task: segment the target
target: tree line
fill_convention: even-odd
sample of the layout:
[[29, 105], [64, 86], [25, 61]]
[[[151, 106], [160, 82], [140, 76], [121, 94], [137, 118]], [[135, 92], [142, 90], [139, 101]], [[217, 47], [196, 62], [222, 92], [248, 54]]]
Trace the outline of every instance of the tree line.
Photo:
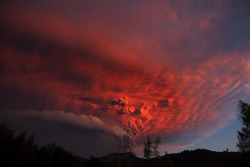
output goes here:
[[85, 161], [80, 160], [75, 157], [71, 153], [60, 146], [58, 146], [54, 143], [41, 147], [34, 143], [34, 136], [32, 135], [26, 138], [26, 131], [16, 136], [15, 135], [13, 130], [9, 129], [6, 124], [0, 124], [0, 166], [5, 167], [10, 167], [14, 166], [19, 167], [58, 167], [56, 166], [64, 167], [68, 167], [72, 166], [77, 167], [84, 166]]

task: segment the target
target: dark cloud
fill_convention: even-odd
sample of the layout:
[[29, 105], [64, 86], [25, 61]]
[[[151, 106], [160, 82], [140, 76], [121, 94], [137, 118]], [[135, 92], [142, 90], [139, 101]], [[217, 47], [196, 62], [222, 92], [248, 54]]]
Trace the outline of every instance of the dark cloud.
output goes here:
[[113, 106], [117, 105], [123, 107], [127, 106], [126, 105], [126, 102], [123, 101], [123, 99], [114, 99], [116, 100], [112, 100], [110, 103], [110, 105], [114, 105]]
[[168, 107], [170, 102], [168, 101], [170, 100], [159, 100], [158, 105], [158, 107], [163, 108]]
[[1, 110], [0, 113], [1, 116], [0, 121], [8, 124], [12, 128], [16, 129], [16, 133], [20, 133], [27, 130], [28, 134], [33, 133], [36, 137], [36, 141], [40, 145], [45, 145], [50, 143], [55, 142], [59, 145], [61, 145], [72, 152], [77, 155], [83, 156], [88, 158], [91, 155], [99, 156], [103, 156], [107, 154], [119, 151], [121, 147], [123, 140], [122, 140], [124, 136], [127, 136], [126, 132], [123, 131], [120, 126], [113, 124], [109, 124], [102, 122], [99, 118], [91, 116], [81, 115], [76, 115], [68, 113], [56, 111], [42, 111], [42, 112], [27, 110], [28, 111], [22, 110], [17, 111], [11, 110]]

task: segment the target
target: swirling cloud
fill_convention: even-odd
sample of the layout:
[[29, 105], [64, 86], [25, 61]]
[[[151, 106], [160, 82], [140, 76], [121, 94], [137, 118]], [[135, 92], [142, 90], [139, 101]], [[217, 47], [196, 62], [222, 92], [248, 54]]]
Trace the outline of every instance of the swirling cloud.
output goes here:
[[[2, 36], [0, 41], [1, 47], [1, 65], [0, 72], [3, 77], [0, 82], [1, 95], [0, 106], [3, 113], [6, 109], [17, 110], [38, 110], [63, 111], [77, 115], [91, 115], [105, 122], [112, 120], [120, 124], [125, 132], [136, 139], [139, 150], [146, 135], [161, 136], [166, 149], [173, 150], [192, 145], [199, 139], [207, 137], [220, 128], [225, 126], [227, 122], [235, 117], [230, 108], [234, 107], [238, 100], [248, 96], [249, 92], [249, 23], [249, 3], [245, 1], [204, 1], [200, 2], [192, 1], [188, 2], [180, 1], [135, 1], [131, 2], [123, 1], [59, 1], [41, 1], [32, 2], [28, 1], [4, 1], [1, 8]], [[129, 141], [132, 147], [134, 141]]]

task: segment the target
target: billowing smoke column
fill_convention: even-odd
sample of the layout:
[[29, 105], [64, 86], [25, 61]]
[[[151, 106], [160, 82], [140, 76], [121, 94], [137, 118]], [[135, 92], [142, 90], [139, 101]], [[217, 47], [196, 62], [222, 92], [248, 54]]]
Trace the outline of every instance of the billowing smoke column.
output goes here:
[[136, 144], [135, 138], [140, 129], [142, 128], [141, 122], [140, 118], [139, 120], [137, 120], [134, 118], [129, 116], [125, 116], [121, 118], [121, 123], [123, 128], [131, 137], [129, 138], [125, 136], [124, 137], [122, 147], [120, 151], [123, 152], [134, 152], [133, 148], [137, 145]]
[[120, 152], [133, 152], [133, 149], [136, 145], [135, 137], [139, 131], [142, 127], [142, 121], [141, 119], [137, 119], [134, 117], [130, 115], [134, 112], [135, 112], [135, 107], [131, 106], [128, 105], [128, 102], [125, 97], [124, 97], [112, 101], [110, 104], [110, 108], [111, 110], [115, 110], [118, 114], [118, 119], [121, 123], [122, 128], [128, 133], [130, 137], [126, 136], [124, 136], [122, 146], [120, 150]]
[[[121, 152], [134, 152], [133, 148], [137, 145], [136, 144], [135, 138], [138, 133], [142, 127], [142, 119], [136, 118], [133, 113], [136, 112], [140, 112], [140, 109], [135, 109], [135, 107], [131, 106], [129, 106], [128, 102], [125, 97], [122, 98], [114, 99], [104, 107], [100, 109], [100, 105], [95, 103], [89, 98], [85, 98], [73, 101], [69, 101], [68, 104], [68, 111], [76, 113], [78, 109], [83, 109], [85, 106], [85, 110], [87, 107], [89, 111], [93, 110], [91, 114], [95, 114], [98, 115], [96, 110], [100, 110], [104, 111], [108, 113], [107, 115], [111, 114], [113, 119], [120, 123], [121, 128], [128, 134], [124, 134], [121, 141], [121, 145], [119, 150], [116, 151]], [[104, 114], [104, 118], [105, 116], [107, 114]]]
[[[9, 118], [19, 118], [19, 114], [7, 115], [9, 110], [27, 114], [26, 110], [33, 110], [38, 115], [46, 111], [51, 111], [49, 115], [60, 114], [64, 116], [68, 114], [74, 119], [62, 121], [73, 125], [76, 117], [80, 117], [91, 124], [92, 130], [80, 123], [80, 131], [71, 127], [68, 133], [73, 136], [85, 133], [77, 143], [92, 141], [96, 153], [109, 148], [98, 145], [99, 141], [94, 140], [98, 136], [109, 144], [114, 141], [118, 145], [115, 149], [122, 152], [131, 151], [136, 142], [140, 146], [147, 135], [154, 136], [160, 136], [168, 151], [179, 149], [194, 144], [196, 140], [204, 138], [212, 134], [220, 128], [225, 126], [228, 120], [235, 118], [235, 114], [230, 110], [236, 106], [237, 101], [249, 95], [250, 70], [249, 59], [249, 22], [249, 0], [208, 1], [171, 1], [166, 0], [152, 1], [143, 0], [131, 1], [103, 1], [87, 0], [83, 1], [55, 0], [38, 0], [34, 2], [29, 0], [16, 1], [10, 0], [1, 2], [0, 9], [1, 32], [0, 45], [0, 110], [3, 122], [4, 115]], [[56, 134], [48, 131], [47, 139]], [[56, 140], [63, 137], [55, 136]], [[123, 133], [117, 135], [118, 130]], [[106, 127], [101, 128], [100, 123]], [[38, 129], [42, 129], [38, 123]], [[55, 122], [59, 120], [50, 119]], [[17, 123], [21, 120], [13, 121]]]

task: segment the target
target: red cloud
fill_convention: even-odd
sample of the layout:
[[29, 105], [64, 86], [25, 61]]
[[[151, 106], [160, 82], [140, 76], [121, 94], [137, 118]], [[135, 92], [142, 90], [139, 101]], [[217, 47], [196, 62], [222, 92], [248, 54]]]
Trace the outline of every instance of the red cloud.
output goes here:
[[[70, 9], [68, 16], [64, 8], [70, 2], [62, 0], [62, 6], [57, 7], [54, 3], [45, 2], [42, 7], [25, 5], [10, 3], [4, 4], [2, 12], [4, 15], [2, 19], [5, 27], [11, 28], [11, 30], [3, 29], [7, 33], [1, 41], [1, 57], [3, 77], [0, 82], [4, 97], [1, 103], [2, 108], [12, 108], [63, 110], [77, 114], [83, 114], [92, 115], [104, 120], [112, 119], [120, 123], [123, 128], [140, 143], [148, 135], [160, 135], [168, 145], [176, 146], [180, 140], [178, 147], [193, 144], [194, 140], [205, 137], [225, 125], [226, 121], [234, 117], [233, 113], [227, 111], [240, 99], [246, 95], [247, 84], [249, 80], [247, 65], [249, 58], [243, 56], [247, 49], [235, 50], [229, 53], [232, 43], [223, 43], [221, 38], [222, 28], [216, 19], [231, 16], [227, 9], [234, 7], [230, 4], [223, 8], [222, 4], [209, 3], [203, 12], [195, 10], [185, 3], [171, 6], [168, 2], [164, 4], [153, 3], [149, 1], [143, 5], [129, 5], [124, 7], [119, 3], [112, 4], [104, 3], [107, 9], [99, 8], [86, 14], [82, 10], [75, 17]], [[31, 49], [26, 44], [18, 41], [29, 41], [28, 36], [33, 36], [33, 45]], [[218, 5], [222, 10], [215, 10], [212, 5]], [[94, 5], [90, 3], [81, 3], [78, 5]], [[122, 7], [121, 11], [117, 10], [117, 6]], [[15, 9], [15, 13], [9, 12]], [[131, 13], [126, 11], [131, 9]], [[63, 17], [64, 13], [68, 17]]]

